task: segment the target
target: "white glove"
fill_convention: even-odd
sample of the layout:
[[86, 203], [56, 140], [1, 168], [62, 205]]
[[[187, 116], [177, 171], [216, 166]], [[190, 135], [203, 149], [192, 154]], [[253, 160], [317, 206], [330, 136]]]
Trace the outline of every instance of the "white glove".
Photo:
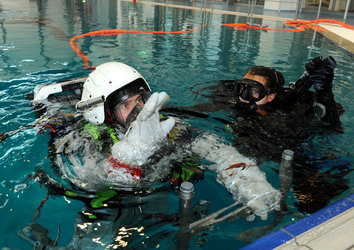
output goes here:
[[[233, 196], [235, 200], [240, 201], [252, 209], [254, 214], [247, 218], [249, 221], [254, 219], [255, 215], [260, 216], [262, 220], [266, 220], [270, 212], [274, 210], [280, 210], [280, 191], [272, 187], [270, 183], [267, 182], [265, 174], [257, 166], [246, 164], [239, 167], [232, 168], [232, 165], [226, 168], [218, 169], [218, 181], [226, 187]], [[235, 164], [234, 166], [239, 166], [239, 164]]]
[[159, 93], [154, 93], [145, 104], [143, 109], [138, 115], [136, 120], [131, 124], [126, 133], [124, 139], [115, 144], [112, 148], [112, 153], [113, 157], [123, 163], [131, 165], [137, 165], [139, 166], [145, 163], [150, 156], [159, 148], [164, 144], [162, 143], [166, 138], [166, 136], [175, 124], [175, 120], [172, 118], [168, 118], [167, 120], [160, 122], [159, 109], [169, 100], [169, 96], [164, 92]]
[[[252, 209], [255, 215], [260, 216], [262, 220], [267, 220], [267, 214], [273, 210], [280, 210], [280, 194], [279, 190], [274, 189], [266, 179], [265, 173], [258, 168], [253, 160], [242, 155], [233, 147], [219, 142], [215, 136], [211, 135], [204, 135], [203, 137], [197, 138], [193, 144], [193, 151], [209, 161], [216, 163], [216, 170], [218, 173], [218, 182], [225, 186], [232, 195], [235, 200], [243, 203]], [[254, 215], [247, 218], [251, 221], [254, 217]]]

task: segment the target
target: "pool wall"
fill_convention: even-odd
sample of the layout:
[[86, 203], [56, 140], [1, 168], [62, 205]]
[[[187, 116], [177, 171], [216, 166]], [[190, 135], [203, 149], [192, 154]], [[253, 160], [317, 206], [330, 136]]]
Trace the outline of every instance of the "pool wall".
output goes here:
[[354, 222], [354, 194], [351, 195], [305, 218], [287, 226], [257, 240], [243, 248], [243, 250], [260, 249], [295, 249], [303, 247], [306, 247], [310, 249], [324, 249], [323, 246], [327, 249], [348, 249], [354, 245], [354, 239], [349, 234], [353, 234]]

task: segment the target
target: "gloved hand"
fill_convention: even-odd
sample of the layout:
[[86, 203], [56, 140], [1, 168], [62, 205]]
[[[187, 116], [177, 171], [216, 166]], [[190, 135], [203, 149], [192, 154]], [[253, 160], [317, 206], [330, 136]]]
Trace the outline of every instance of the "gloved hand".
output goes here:
[[322, 60], [322, 57], [317, 57], [310, 60], [305, 66], [305, 68], [309, 76], [311, 81], [313, 82], [315, 90], [318, 91], [324, 91], [331, 90], [332, 86], [332, 82], [334, 77], [334, 70], [336, 66], [336, 62], [334, 58], [330, 56], [325, 59]]
[[151, 94], [152, 95], [145, 104], [143, 109], [139, 114], [134, 122], [132, 122], [125, 135], [124, 139], [115, 144], [112, 148], [112, 153], [113, 157], [123, 163], [131, 165], [143, 165], [147, 160], [157, 149], [161, 147], [162, 143], [166, 138], [166, 136], [175, 124], [175, 120], [171, 117], [164, 121], [160, 121], [159, 111], [164, 104], [169, 100], [169, 96], [164, 92]]
[[274, 210], [279, 211], [280, 209], [280, 204], [281, 194], [279, 190], [275, 190], [269, 183], [262, 182], [264, 183], [258, 183], [255, 185], [255, 189], [261, 189], [259, 190], [254, 190], [253, 192], [261, 194], [255, 197], [247, 203], [247, 206], [251, 208], [255, 214], [248, 216], [247, 220], [250, 221], [254, 220], [255, 215], [260, 217], [263, 220], [267, 220], [268, 216], [268, 214]]
[[273, 210], [280, 210], [280, 191], [274, 188], [267, 180], [264, 172], [259, 169], [253, 160], [242, 155], [233, 147], [220, 142], [214, 135], [205, 135], [198, 138], [192, 143], [192, 151], [209, 161], [217, 164], [214, 167], [218, 174], [218, 182], [225, 186], [232, 195], [236, 202], [241, 202], [251, 208], [254, 214], [247, 219], [251, 220], [254, 218], [254, 215], [260, 216], [262, 220], [267, 220], [267, 215]]
[[280, 200], [281, 196], [280, 191], [273, 188], [271, 184], [267, 182], [265, 175], [257, 166], [245, 164], [245, 165], [238, 167], [232, 167], [240, 164], [236, 164], [226, 168], [218, 169], [218, 181], [224, 184], [232, 194], [235, 200], [243, 202], [248, 207], [252, 209], [253, 215], [248, 216], [247, 220], [252, 221], [257, 215], [263, 220], [268, 219], [268, 214], [274, 210], [280, 210]]

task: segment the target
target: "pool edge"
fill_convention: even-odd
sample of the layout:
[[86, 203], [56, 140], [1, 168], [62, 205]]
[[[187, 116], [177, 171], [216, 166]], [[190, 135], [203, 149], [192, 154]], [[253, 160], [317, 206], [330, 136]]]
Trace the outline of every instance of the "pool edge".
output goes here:
[[[338, 226], [346, 227], [345, 223], [339, 224], [340, 220], [346, 219], [345, 216], [350, 218], [349, 220], [345, 220], [347, 224], [352, 223], [350, 225], [354, 224], [354, 205], [354, 194], [352, 194], [347, 197], [330, 205], [327, 207], [305, 218], [291, 224], [257, 240], [242, 248], [243, 250], [260, 249], [275, 249], [273, 248], [282, 249], [293, 249], [307, 246], [313, 249], [313, 246], [308, 246], [311, 245], [318, 244], [318, 239], [322, 240], [318, 232], [321, 228], [323, 233], [331, 234], [334, 229], [338, 232], [335, 233], [343, 233], [338, 231]], [[346, 237], [354, 246], [354, 239], [348, 234], [351, 233], [343, 229]], [[346, 249], [348, 248], [343, 246], [343, 248], [336, 248], [339, 249]], [[326, 232], [326, 226], [328, 230]], [[322, 241], [321, 243], [327, 243]]]
[[325, 24], [316, 24], [308, 26], [314, 31], [318, 32], [328, 39], [333, 42], [337, 45], [353, 55], [354, 53], [354, 30], [349, 29], [335, 25]]

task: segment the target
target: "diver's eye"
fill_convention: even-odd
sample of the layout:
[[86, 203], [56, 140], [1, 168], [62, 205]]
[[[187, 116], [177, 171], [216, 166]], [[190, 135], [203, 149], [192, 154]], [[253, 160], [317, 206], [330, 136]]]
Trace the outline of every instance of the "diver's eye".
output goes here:
[[125, 110], [128, 108], [128, 104], [124, 103], [120, 105], [120, 109]]
[[260, 92], [258, 88], [252, 88], [251, 91], [253, 97], [257, 99], [258, 97], [259, 99], [260, 93]]
[[141, 95], [137, 97], [139, 98], [136, 99], [136, 104], [144, 104], [144, 102], [142, 96]]

